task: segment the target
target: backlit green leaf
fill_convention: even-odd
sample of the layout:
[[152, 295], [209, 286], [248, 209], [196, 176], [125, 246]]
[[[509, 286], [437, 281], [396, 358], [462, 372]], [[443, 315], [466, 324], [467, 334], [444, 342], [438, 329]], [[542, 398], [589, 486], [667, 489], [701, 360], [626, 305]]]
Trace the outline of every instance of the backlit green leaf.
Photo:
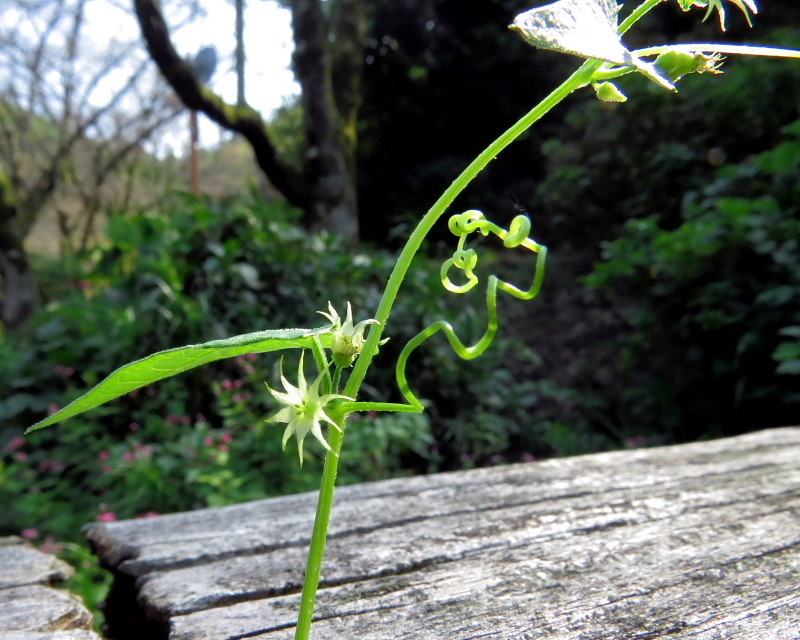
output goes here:
[[656, 66], [633, 55], [623, 44], [618, 29], [618, 6], [616, 0], [559, 0], [553, 3], [530, 10], [517, 16], [510, 28], [516, 30], [530, 44], [537, 47], [605, 61], [619, 65], [633, 67], [664, 88], [674, 90], [674, 85]]
[[236, 336], [231, 338], [166, 350], [120, 367], [87, 393], [52, 415], [29, 428], [26, 433], [45, 427], [93, 408], [119, 397], [131, 391], [213, 361], [249, 353], [260, 353], [292, 348], [310, 348], [315, 337], [325, 346], [330, 346], [331, 326], [318, 329], [288, 329], [263, 331]]

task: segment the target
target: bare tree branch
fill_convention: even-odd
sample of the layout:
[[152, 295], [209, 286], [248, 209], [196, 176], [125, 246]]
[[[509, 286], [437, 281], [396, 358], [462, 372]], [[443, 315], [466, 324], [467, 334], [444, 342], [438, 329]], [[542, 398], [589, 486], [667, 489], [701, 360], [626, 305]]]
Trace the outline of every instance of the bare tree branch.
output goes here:
[[199, 82], [188, 63], [179, 56], [171, 42], [167, 26], [156, 0], [133, 0], [137, 16], [149, 52], [163, 76], [188, 108], [201, 112], [220, 125], [243, 136], [252, 146], [258, 164], [275, 187], [295, 206], [308, 209], [309, 199], [305, 192], [301, 178], [295, 170], [280, 160], [267, 132], [266, 125], [259, 113], [247, 105], [229, 105], [206, 86]]

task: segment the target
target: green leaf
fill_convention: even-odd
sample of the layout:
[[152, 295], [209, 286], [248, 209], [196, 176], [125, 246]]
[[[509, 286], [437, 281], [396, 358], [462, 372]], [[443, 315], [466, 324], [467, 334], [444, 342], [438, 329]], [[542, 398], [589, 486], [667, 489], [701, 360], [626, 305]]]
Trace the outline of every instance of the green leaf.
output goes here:
[[290, 329], [261, 331], [219, 340], [162, 351], [120, 367], [87, 393], [52, 415], [29, 428], [26, 433], [40, 429], [98, 406], [134, 390], [210, 362], [247, 353], [260, 353], [292, 348], [311, 348], [314, 338], [319, 338], [323, 345], [329, 348], [331, 326], [315, 329]]
[[655, 66], [632, 54], [623, 44], [618, 29], [618, 6], [616, 0], [560, 0], [553, 3], [527, 11], [517, 16], [510, 28], [516, 30], [530, 44], [536, 47], [606, 61], [618, 65], [633, 67], [664, 88], [674, 90], [674, 84]]

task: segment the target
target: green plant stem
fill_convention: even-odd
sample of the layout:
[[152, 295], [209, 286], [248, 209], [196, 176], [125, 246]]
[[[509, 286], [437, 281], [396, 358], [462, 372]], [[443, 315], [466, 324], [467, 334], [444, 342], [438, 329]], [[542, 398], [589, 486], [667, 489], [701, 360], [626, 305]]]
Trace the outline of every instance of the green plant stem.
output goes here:
[[[418, 224], [401, 253], [390, 277], [378, 307], [376, 318], [380, 323], [372, 326], [368, 338], [345, 387], [344, 394], [352, 398], [356, 397], [372, 359], [376, 355], [383, 327], [388, 317], [400, 286], [415, 255], [428, 232], [456, 197], [483, 168], [503, 149], [572, 92], [588, 83], [593, 73], [603, 62], [595, 60], [588, 60], [560, 86], [513, 126], [504, 133], [473, 161], [442, 195]], [[302, 595], [295, 640], [308, 640], [310, 631], [316, 595], [320, 577], [338, 467], [338, 455], [341, 449], [345, 425], [343, 420], [340, 431], [331, 428], [329, 441], [334, 453], [329, 452], [326, 456]]]
[[[419, 222], [403, 249], [391, 274], [375, 315], [378, 324], [372, 326], [365, 344], [345, 387], [343, 394], [351, 398], [356, 398], [372, 360], [377, 353], [381, 336], [400, 287], [413, 259], [427, 234], [457, 196], [501, 151], [574, 91], [589, 83], [594, 72], [603, 65], [604, 61], [589, 59], [563, 83], [485, 149], [454, 181]], [[329, 439], [333, 451], [326, 456], [303, 590], [295, 640], [308, 640], [311, 626], [331, 512], [339, 459], [346, 421], [341, 420], [340, 430], [331, 429]], [[620, 26], [619, 32], [623, 33], [646, 13], [662, 0], [646, 0], [633, 11]]]
[[[371, 327], [363, 349], [348, 380], [344, 395], [356, 398], [370, 364], [378, 350], [378, 344], [398, 291], [413, 259], [427, 234], [459, 193], [506, 147], [571, 93], [589, 83], [594, 72], [605, 63], [595, 59], [588, 59], [571, 76], [485, 149], [454, 181], [420, 221], [404, 247], [391, 274], [375, 315], [378, 324]], [[622, 34], [663, 0], [646, 0], [629, 14], [617, 30]]]
[[311, 627], [317, 590], [319, 583], [332, 507], [340, 453], [342, 445], [346, 421], [342, 420], [339, 430], [331, 428], [329, 432], [329, 444], [333, 450], [326, 455], [318, 500], [315, 519], [303, 587], [300, 608], [295, 635], [295, 640], [308, 640]]
[[633, 10], [618, 27], [618, 33], [621, 35], [626, 32], [647, 13], [664, 0], [645, 0], [644, 2]]
[[332, 390], [330, 393], [336, 394], [339, 393], [339, 387], [341, 378], [342, 368], [343, 367], [337, 366], [334, 373], [331, 388], [332, 386]]
[[356, 397], [371, 362], [378, 350], [378, 343], [401, 284], [415, 255], [429, 231], [460, 192], [507, 146], [571, 93], [589, 83], [594, 71], [602, 65], [602, 61], [592, 59], [587, 61], [563, 83], [527, 114], [492, 143], [467, 167], [434, 204], [417, 226], [403, 249], [391, 274], [375, 315], [375, 319], [381, 324], [371, 326], [368, 338], [351, 374], [344, 392], [349, 397]]

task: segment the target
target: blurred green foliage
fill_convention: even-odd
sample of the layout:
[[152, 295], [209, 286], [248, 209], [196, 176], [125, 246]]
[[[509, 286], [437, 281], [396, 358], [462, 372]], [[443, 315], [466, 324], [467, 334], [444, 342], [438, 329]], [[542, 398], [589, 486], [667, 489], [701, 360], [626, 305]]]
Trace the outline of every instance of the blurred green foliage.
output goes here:
[[[0, 516], [0, 530], [13, 534], [30, 527], [63, 541], [78, 541], [80, 526], [95, 519], [126, 518], [232, 503], [316, 488], [321, 467], [321, 446], [300, 469], [293, 451], [281, 452], [281, 431], [263, 420], [276, 409], [263, 381], [277, 386], [278, 358], [254, 354], [212, 364], [143, 389], [58, 426], [22, 436], [23, 429], [57, 406], [63, 406], [121, 365], [159, 350], [262, 329], [325, 324], [315, 311], [351, 300], [358, 319], [374, 309], [395, 258], [387, 252], [367, 249], [352, 253], [330, 234], [310, 234], [296, 225], [296, 212], [252, 196], [221, 203], [184, 197], [165, 215], [118, 215], [109, 222], [108, 242], [78, 259], [39, 265], [48, 302], [23, 334], [0, 341], [0, 498], [7, 507]], [[487, 462], [493, 455], [520, 457], [523, 450], [508, 454], [510, 440], [522, 433], [530, 382], [515, 379], [509, 368], [528, 357], [518, 345], [501, 341], [486, 360], [462, 364], [443, 340], [429, 342], [411, 362], [412, 381], [433, 404], [430, 415], [359, 415], [352, 420], [339, 475], [345, 483]], [[396, 400], [393, 363], [401, 346], [431, 320], [449, 316], [464, 335], [482, 333], [481, 314], [447, 300], [438, 278], [438, 265], [422, 258], [411, 274], [387, 332], [391, 338], [367, 380], [365, 396]]]
[[800, 352], [797, 340], [800, 317], [800, 120], [783, 129], [784, 140], [772, 149], [716, 171], [716, 177], [700, 189], [686, 193], [681, 209], [681, 222], [676, 228], [664, 228], [656, 215], [626, 222], [619, 238], [605, 245], [604, 259], [586, 279], [588, 286], [620, 299], [632, 331], [619, 343], [624, 414], [646, 431], [659, 431], [666, 439], [679, 441], [712, 435], [731, 434], [762, 427], [791, 424], [797, 419], [800, 402], [796, 373], [800, 373]]

